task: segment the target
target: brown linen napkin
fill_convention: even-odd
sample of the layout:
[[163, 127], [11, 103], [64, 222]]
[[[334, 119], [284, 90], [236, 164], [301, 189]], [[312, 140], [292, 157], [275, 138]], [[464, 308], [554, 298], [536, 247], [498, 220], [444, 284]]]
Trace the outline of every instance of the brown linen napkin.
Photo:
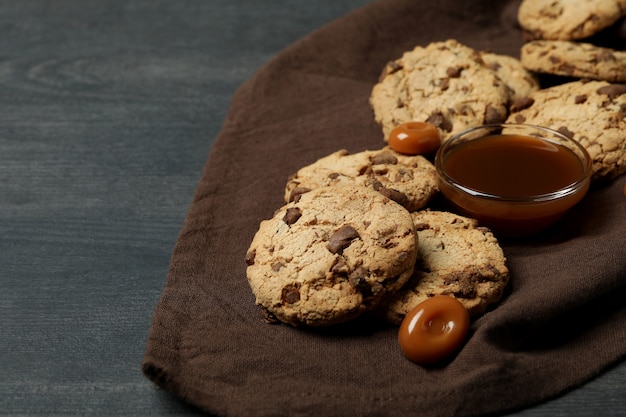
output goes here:
[[246, 280], [244, 255], [259, 223], [281, 206], [285, 181], [296, 169], [340, 148], [356, 151], [382, 147], [382, 137], [368, 104], [368, 96], [384, 64], [415, 45], [454, 38], [472, 47], [518, 56], [522, 40], [514, 19], [519, 1], [465, 0], [389, 0], [375, 2], [322, 28], [289, 47], [260, 70], [237, 91], [222, 131], [216, 140], [174, 250], [165, 288], [154, 314], [142, 368], [148, 378], [188, 402], [219, 416], [349, 416], [382, 415], [464, 416], [504, 412], [552, 398], [587, 381], [624, 357], [626, 350], [626, 198], [622, 193], [623, 177], [595, 190], [548, 235], [522, 241], [502, 241], [512, 276], [508, 291], [498, 306], [473, 322], [470, 339], [455, 359], [445, 367], [426, 369], [404, 359], [397, 343], [395, 327], [367, 318], [332, 328], [303, 330], [284, 325], [267, 325], [262, 319]]

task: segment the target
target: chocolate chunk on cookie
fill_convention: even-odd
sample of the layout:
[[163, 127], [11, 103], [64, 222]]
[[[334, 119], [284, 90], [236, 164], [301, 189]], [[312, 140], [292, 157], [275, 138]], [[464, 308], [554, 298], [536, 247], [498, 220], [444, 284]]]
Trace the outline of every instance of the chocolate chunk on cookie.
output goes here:
[[400, 323], [406, 314], [423, 301], [435, 295], [443, 294], [455, 297], [463, 304], [472, 316], [484, 313], [489, 306], [499, 301], [509, 280], [509, 274], [505, 256], [496, 239], [488, 229], [479, 227], [476, 220], [446, 212], [423, 210], [412, 214], [418, 236], [419, 252], [414, 274], [402, 289], [387, 299], [379, 310], [392, 323]]
[[610, 26], [626, 14], [626, 1], [622, 0], [523, 0], [518, 10], [518, 21], [525, 33], [525, 37], [529, 40], [538, 39], [561, 40], [579, 40], [589, 37]]
[[412, 121], [427, 122], [436, 126], [439, 130], [442, 141], [467, 128], [486, 123], [502, 122], [507, 117], [507, 106], [511, 92], [507, 86], [483, 61], [479, 52], [454, 40], [449, 40], [444, 42], [434, 42], [425, 47], [419, 46], [410, 51], [405, 52], [400, 58], [388, 64], [385, 68], [378, 83], [374, 86], [370, 96], [370, 102], [376, 121], [381, 125], [385, 141], [393, 128], [402, 123]]
[[337, 151], [299, 170], [288, 179], [285, 191], [285, 202], [294, 201], [304, 192], [324, 186], [353, 184], [371, 188], [402, 205], [409, 211], [416, 210], [424, 206], [438, 191], [438, 182], [434, 165], [422, 156], [403, 155], [386, 147], [379, 150], [369, 150], [351, 154], [344, 150]]
[[540, 90], [531, 95], [532, 103], [509, 116], [508, 123], [527, 123], [547, 127], [561, 132], [578, 141], [588, 152], [592, 159], [592, 180], [611, 179], [626, 172], [626, 140], [624, 134], [626, 130], [626, 85], [599, 81], [584, 81], [580, 80], [563, 84]]
[[614, 82], [626, 82], [626, 52], [618, 51], [608, 48], [601, 47], [588, 43], [556, 40], [550, 41], [541, 40], [528, 42], [521, 48], [521, 61], [526, 68], [532, 71], [562, 76], [593, 79]]
[[417, 237], [411, 215], [405, 208], [372, 189], [353, 185], [321, 187], [301, 195], [299, 199], [280, 208], [271, 219], [262, 221], [246, 254], [247, 276], [250, 287], [266, 316], [293, 325], [324, 326], [348, 321], [377, 306], [383, 298], [397, 291], [410, 278], [417, 256]]

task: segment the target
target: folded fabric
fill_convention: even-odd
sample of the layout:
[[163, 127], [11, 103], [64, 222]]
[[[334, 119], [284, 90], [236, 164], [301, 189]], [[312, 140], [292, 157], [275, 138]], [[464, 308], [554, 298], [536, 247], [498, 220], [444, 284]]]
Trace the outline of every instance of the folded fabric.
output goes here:
[[153, 317], [142, 369], [150, 380], [184, 400], [218, 416], [361, 416], [382, 415], [463, 416], [504, 412], [542, 402], [577, 387], [624, 357], [626, 350], [626, 199], [622, 191], [624, 177], [596, 188], [547, 235], [518, 241], [501, 241], [512, 277], [500, 304], [472, 322], [469, 339], [455, 359], [444, 367], [424, 368], [405, 359], [397, 344], [397, 327], [370, 318], [320, 329], [297, 329], [287, 325], [270, 325], [263, 321], [246, 279], [245, 253], [260, 223], [281, 206], [286, 179], [297, 169], [341, 148], [351, 152], [382, 147], [382, 130], [375, 123], [367, 99], [385, 63], [417, 45], [453, 38], [473, 48], [518, 56], [523, 40], [514, 15], [520, 1], [464, 0], [415, 1], [411, 0], [376, 1], [322, 28], [290, 46], [261, 69], [236, 92], [224, 126], [214, 144], [176, 244], [165, 287]]

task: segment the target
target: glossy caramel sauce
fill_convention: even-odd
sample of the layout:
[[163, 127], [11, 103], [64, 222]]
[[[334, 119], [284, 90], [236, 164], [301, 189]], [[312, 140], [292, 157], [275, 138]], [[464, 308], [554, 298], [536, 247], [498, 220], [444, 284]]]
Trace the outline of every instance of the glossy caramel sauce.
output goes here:
[[448, 175], [461, 185], [483, 193], [509, 197], [535, 196], [550, 193], [571, 185], [581, 178], [585, 168], [575, 153], [566, 147], [529, 136], [513, 135], [490, 135], [480, 139], [460, 144], [447, 156], [444, 166]]

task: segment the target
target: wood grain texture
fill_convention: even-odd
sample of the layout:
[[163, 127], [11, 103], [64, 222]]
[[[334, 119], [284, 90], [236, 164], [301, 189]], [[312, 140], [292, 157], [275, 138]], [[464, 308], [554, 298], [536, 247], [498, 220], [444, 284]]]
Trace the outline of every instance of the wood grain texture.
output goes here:
[[139, 371], [152, 312], [164, 284], [169, 257], [211, 145], [226, 114], [234, 89], [282, 48], [322, 24], [366, 2], [358, 1], [308, 3], [297, 0], [269, 2], [219, 0], [203, 1], [36, 1], [0, 3], [0, 336], [0, 414], [113, 415], [167, 415], [171, 413], [193, 414], [193, 410], [155, 388]]
[[[286, 46], [325, 23], [369, 2], [365, 0], [275, 0], [264, 2], [249, 0], [213, 0], [149, 1], [77, 0], [13, 2], [2, 0], [0, 10], [0, 415], [194, 415], [198, 412], [155, 388], [139, 370], [152, 313], [163, 287], [171, 252], [213, 140], [219, 131], [235, 89], [257, 69]], [[561, 399], [521, 412], [520, 416], [622, 415], [626, 410], [626, 368], [623, 364]]]

